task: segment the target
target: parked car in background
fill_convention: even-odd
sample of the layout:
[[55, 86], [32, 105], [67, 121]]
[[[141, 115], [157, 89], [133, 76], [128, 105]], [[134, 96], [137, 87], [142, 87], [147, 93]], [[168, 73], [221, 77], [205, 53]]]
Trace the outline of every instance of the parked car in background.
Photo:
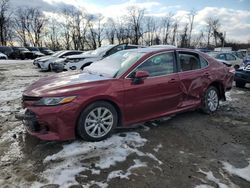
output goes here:
[[241, 88], [246, 87], [244, 86], [248, 83], [250, 83], [250, 61], [245, 63], [244, 62], [243, 66], [236, 70], [234, 79], [236, 84], [236, 87], [240, 87]]
[[33, 52], [29, 51], [27, 48], [23, 47], [12, 47], [13, 51], [11, 55], [12, 58], [15, 59], [23, 59], [21, 60], [28, 59], [34, 59], [34, 57]]
[[9, 58], [13, 58], [11, 56], [13, 52], [13, 49], [11, 47], [5, 46], [0, 46], [0, 52], [4, 54]]
[[52, 71], [56, 72], [60, 72], [68, 70], [65, 67], [66, 64], [72, 62], [78, 62], [84, 59], [86, 56], [87, 55], [92, 53], [92, 50], [89, 51], [87, 51], [82, 53], [78, 55], [73, 55], [69, 56], [62, 62], [56, 62], [52, 63]]
[[35, 65], [36, 65], [44, 71], [48, 71], [52, 70], [52, 63], [63, 62], [67, 56], [81, 54], [82, 52], [83, 51], [71, 50], [64, 50], [62, 51], [56, 52], [56, 53], [50, 56], [47, 56], [35, 59], [33, 63]]
[[69, 59], [66, 58], [66, 62], [65, 67], [66, 70], [71, 70], [82, 69], [82, 70], [87, 66], [88, 66], [94, 62], [100, 60], [113, 54], [119, 51], [131, 49], [142, 48], [145, 46], [136, 45], [124, 44], [120, 44], [118, 45], [111, 45], [103, 46], [89, 53], [80, 55], [82, 56], [81, 57], [80, 59], [78, 55], [77, 57], [72, 56], [68, 57]]
[[176, 46], [172, 45], [154, 45], [150, 46], [150, 48], [176, 48]]
[[213, 51], [207, 48], [197, 48], [194, 50], [197, 50], [201, 52], [207, 53]]
[[42, 53], [41, 53], [39, 49], [36, 47], [27, 47], [27, 49], [33, 53], [33, 57], [36, 58], [41, 57], [46, 55]]
[[46, 55], [51, 55], [55, 53], [55, 52], [49, 49], [50, 48], [42, 47], [37, 48], [41, 51], [40, 52]]
[[240, 52], [243, 56], [244, 58], [247, 54], [247, 49], [241, 49], [237, 51]]
[[4, 54], [0, 52], [0, 60], [4, 60], [8, 59], [7, 55]]
[[241, 59], [244, 59], [244, 56], [241, 52], [235, 51], [230, 52], [235, 56]]
[[223, 63], [227, 65], [231, 65], [232, 66], [236, 69], [239, 68], [243, 61], [243, 60], [237, 57], [230, 52], [208, 52], [207, 54], [213, 57], [218, 60], [219, 60]]
[[29, 86], [23, 93], [23, 106], [27, 110], [22, 114], [18, 114], [16, 117], [23, 120], [29, 133], [43, 140], [65, 140], [74, 139], [78, 135], [85, 140], [92, 141], [100, 141], [110, 136], [113, 130], [120, 127], [128, 127], [136, 123], [147, 121], [189, 110], [200, 109], [209, 114], [215, 112], [218, 108], [220, 100], [225, 100], [225, 92], [232, 88], [233, 74], [230, 69], [209, 56], [203, 53], [193, 50], [173, 48], [175, 49], [142, 48], [138, 49], [121, 51], [90, 65], [80, 73], [75, 71], [67, 74], [63, 73], [43, 78]]

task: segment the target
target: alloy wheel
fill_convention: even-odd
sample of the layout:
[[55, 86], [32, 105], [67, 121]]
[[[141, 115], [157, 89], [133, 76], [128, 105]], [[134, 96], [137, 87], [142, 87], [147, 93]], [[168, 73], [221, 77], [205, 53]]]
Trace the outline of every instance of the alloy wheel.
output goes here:
[[218, 106], [218, 101], [219, 101], [217, 92], [215, 90], [211, 89], [208, 94], [207, 98], [208, 106], [211, 112], [213, 112], [217, 110]]
[[114, 122], [114, 118], [112, 113], [108, 108], [102, 107], [98, 107], [96, 108], [95, 108], [91, 111], [89, 113], [86, 117], [85, 123], [84, 126], [85, 129], [87, 134], [92, 137], [95, 138], [100, 138], [108, 134], [112, 128]]

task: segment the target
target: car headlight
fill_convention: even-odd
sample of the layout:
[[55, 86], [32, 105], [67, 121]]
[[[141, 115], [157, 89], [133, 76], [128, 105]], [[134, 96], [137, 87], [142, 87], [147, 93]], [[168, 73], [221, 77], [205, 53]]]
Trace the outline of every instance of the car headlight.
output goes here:
[[40, 99], [37, 103], [36, 101], [35, 105], [40, 106], [52, 106], [64, 104], [72, 102], [76, 97], [77, 96], [71, 96], [67, 97], [47, 97]]

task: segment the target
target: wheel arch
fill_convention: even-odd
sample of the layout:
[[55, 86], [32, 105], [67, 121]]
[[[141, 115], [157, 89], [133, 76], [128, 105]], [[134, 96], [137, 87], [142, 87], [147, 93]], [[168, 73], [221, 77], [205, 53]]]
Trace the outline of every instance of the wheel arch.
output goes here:
[[215, 81], [211, 83], [208, 87], [209, 88], [211, 86], [213, 86], [218, 90], [219, 94], [219, 100], [226, 100], [225, 91], [223, 83], [219, 81]]
[[86, 67], [92, 64], [94, 62], [86, 62], [88, 63], [84, 63], [81, 67], [80, 69], [82, 69], [82, 70]]
[[[81, 114], [85, 108], [92, 104], [96, 102], [105, 102], [109, 103], [116, 109], [118, 117], [118, 120], [117, 127], [122, 127], [123, 125], [123, 118], [122, 111], [119, 105], [113, 100], [109, 98], [99, 98], [97, 99], [89, 100], [87, 103], [80, 107], [77, 119], [76, 124], [77, 125], [77, 124], [79, 121]], [[77, 126], [76, 126], [75, 126], [76, 129]]]

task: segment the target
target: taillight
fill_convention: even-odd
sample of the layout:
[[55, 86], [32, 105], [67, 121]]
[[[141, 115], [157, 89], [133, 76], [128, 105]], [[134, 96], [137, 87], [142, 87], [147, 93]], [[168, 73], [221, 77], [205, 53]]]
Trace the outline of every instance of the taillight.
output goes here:
[[236, 71], [235, 68], [231, 67], [229, 68], [229, 72], [235, 74]]

